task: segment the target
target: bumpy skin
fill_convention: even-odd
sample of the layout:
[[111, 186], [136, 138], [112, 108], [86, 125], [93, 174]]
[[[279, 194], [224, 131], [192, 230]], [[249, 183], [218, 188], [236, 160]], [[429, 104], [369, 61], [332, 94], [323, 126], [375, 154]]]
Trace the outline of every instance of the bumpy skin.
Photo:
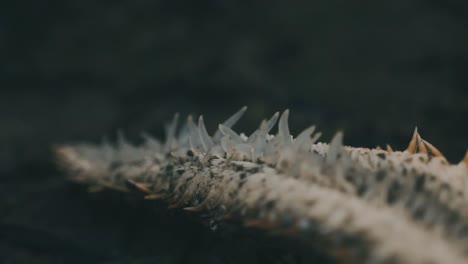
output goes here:
[[263, 121], [258, 129], [249, 137], [229, 129], [246, 112], [244, 107], [221, 125], [213, 137], [208, 135], [201, 116], [196, 126], [190, 117], [177, 134], [177, 115], [167, 129], [167, 138], [164, 144], [147, 136], [143, 145], [137, 147], [120, 140], [116, 146], [83, 144], [57, 147], [56, 151], [59, 163], [70, 175], [72, 180], [89, 185], [92, 191], [108, 188], [124, 191], [140, 191], [145, 193], [147, 199], [162, 199], [170, 206], [197, 212], [215, 227], [218, 222], [235, 220], [244, 224], [298, 239], [307, 245], [320, 248], [344, 263], [468, 263], [468, 156], [457, 165], [449, 164], [436, 148], [422, 139], [416, 130], [407, 150], [400, 151], [346, 147], [342, 145], [342, 134], [338, 132], [330, 144], [316, 143], [320, 133], [314, 133], [314, 127], [310, 127], [295, 138], [290, 135], [287, 122], [289, 112], [285, 111], [279, 119], [277, 136], [268, 134], [279, 117], [278, 113], [268, 120]]

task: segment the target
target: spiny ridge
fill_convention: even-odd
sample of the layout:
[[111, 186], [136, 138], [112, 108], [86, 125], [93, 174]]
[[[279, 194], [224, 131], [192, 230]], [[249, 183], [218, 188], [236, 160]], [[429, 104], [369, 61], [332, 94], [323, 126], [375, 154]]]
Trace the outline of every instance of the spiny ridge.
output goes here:
[[[178, 132], [176, 114], [166, 130], [166, 140], [164, 144], [144, 133], [144, 145], [134, 147], [121, 136], [116, 147], [104, 142], [100, 145], [81, 144], [57, 147], [56, 152], [60, 166], [70, 174], [72, 180], [86, 184], [94, 190], [108, 189], [143, 192], [146, 199], [164, 200], [171, 208], [181, 208], [194, 213], [201, 213], [211, 224], [235, 218], [246, 225], [285, 235], [292, 236], [305, 243], [316, 245], [315, 241], [327, 241], [326, 251], [333, 255], [344, 250], [351, 252], [358, 263], [468, 263], [468, 152], [460, 164], [449, 164], [440, 151], [421, 137], [416, 127], [406, 151], [395, 151], [387, 144], [386, 150], [348, 147], [343, 145], [343, 132], [337, 132], [329, 144], [317, 141], [321, 134], [312, 126], [307, 128], [296, 137], [291, 136], [288, 124], [289, 110], [263, 121], [250, 136], [235, 132], [232, 127], [246, 111], [244, 107], [222, 123], [211, 138], [201, 115], [196, 125], [190, 115]], [[269, 134], [278, 120], [278, 131], [276, 135]]]

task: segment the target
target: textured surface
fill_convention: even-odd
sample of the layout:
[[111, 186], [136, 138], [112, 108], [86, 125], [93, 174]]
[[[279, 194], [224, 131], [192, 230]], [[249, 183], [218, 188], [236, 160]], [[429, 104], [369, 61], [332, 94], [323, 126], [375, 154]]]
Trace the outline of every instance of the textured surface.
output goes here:
[[[239, 134], [230, 128], [246, 112], [245, 106], [219, 126], [213, 137], [207, 131], [201, 115], [196, 126], [191, 115], [178, 130], [178, 114], [166, 128], [166, 140], [164, 144], [146, 135], [144, 144], [137, 146], [130, 145], [121, 134], [116, 147], [106, 142], [99, 145], [84, 144], [59, 146], [56, 150], [58, 163], [73, 181], [87, 185], [90, 191], [97, 192], [109, 189], [126, 193], [136, 191], [143, 193], [145, 199], [162, 201], [170, 208], [181, 208], [199, 215], [214, 230], [235, 218], [239, 228], [253, 227], [265, 230], [267, 234], [272, 232], [283, 238], [292, 238], [332, 258], [339, 263], [466, 263], [468, 228], [468, 152], [463, 160], [457, 164], [450, 164], [434, 146], [422, 139], [416, 129], [406, 151], [399, 151], [343, 147], [341, 131], [336, 134], [330, 144], [316, 143], [320, 135], [313, 127], [307, 128], [296, 137], [291, 136], [288, 125], [289, 110], [284, 111], [280, 118], [277, 112], [269, 120], [265, 119], [251, 135]], [[279, 118], [277, 135], [269, 133]]]
[[[397, 150], [406, 146], [414, 126], [418, 125], [424, 138], [434, 144], [453, 162], [460, 160], [468, 145], [468, 127], [465, 122], [468, 112], [466, 1], [450, 0], [373, 2], [307, 1], [205, 1], [117, 1], [110, 3], [91, 1], [49, 1], [47, 5], [37, 1], [2, 1], [0, 14], [0, 257], [14, 263], [60, 263], [62, 258], [68, 262], [78, 258], [93, 259], [96, 250], [110, 262], [151, 262], [152, 258], [174, 261], [175, 256], [187, 255], [186, 259], [217, 263], [251, 261], [257, 263], [270, 255], [242, 243], [221, 242], [190, 223], [171, 225], [174, 218], [152, 217], [100, 195], [88, 195], [69, 184], [55, 170], [51, 160], [50, 145], [81, 140], [97, 142], [105, 135], [113, 138], [117, 129], [123, 129], [131, 142], [136, 142], [140, 131], [147, 130], [162, 137], [161, 125], [177, 111], [184, 115], [190, 112], [205, 114], [208, 130], [213, 131], [217, 123], [242, 104], [250, 106], [249, 115], [238, 125], [241, 131], [251, 132], [259, 120], [279, 109], [291, 108], [291, 130], [296, 134], [308, 124], [315, 123], [324, 134], [323, 139], [327, 142], [338, 129], [345, 130], [345, 144], [372, 147], [389, 143]], [[147, 247], [148, 241], [176, 249], [170, 251], [163, 247]], [[160, 229], [152, 225], [153, 221], [161, 221]], [[229, 255], [228, 259], [219, 259], [219, 255]], [[56, 250], [60, 244], [68, 250]], [[161, 234], [164, 239], [158, 240], [156, 234]]]

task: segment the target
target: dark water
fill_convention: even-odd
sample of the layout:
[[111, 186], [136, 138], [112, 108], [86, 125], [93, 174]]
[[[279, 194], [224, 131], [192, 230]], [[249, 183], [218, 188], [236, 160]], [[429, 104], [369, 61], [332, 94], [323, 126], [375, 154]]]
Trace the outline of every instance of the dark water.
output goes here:
[[84, 0], [80, 1], [12, 1], [0, 4], [0, 258], [5, 263], [209, 263], [271, 263], [271, 258], [288, 263], [283, 257], [273, 258], [264, 249], [244, 243], [245, 239], [224, 239], [212, 235], [197, 223], [174, 215], [145, 213], [114, 197], [88, 195], [81, 189], [66, 182], [51, 161], [50, 146], [59, 143], [84, 140], [97, 141], [103, 136], [115, 137], [115, 132], [120, 128], [136, 143], [142, 129], [162, 137], [162, 125], [176, 112], [183, 114], [204, 114], [210, 129], [243, 105], [249, 106], [249, 111], [237, 127], [242, 131], [251, 132], [263, 118], [286, 108], [291, 109], [290, 126], [295, 133], [313, 123], [324, 133], [323, 140], [328, 141], [338, 129], [345, 131], [345, 144], [372, 147], [389, 143], [396, 149], [404, 149], [416, 124], [423, 137], [436, 146], [452, 161], [459, 161], [468, 147], [468, 4], [461, 0], [406, 1], [401, 0], [378, 3], [374, 1], [130, 1], [99, 2]]

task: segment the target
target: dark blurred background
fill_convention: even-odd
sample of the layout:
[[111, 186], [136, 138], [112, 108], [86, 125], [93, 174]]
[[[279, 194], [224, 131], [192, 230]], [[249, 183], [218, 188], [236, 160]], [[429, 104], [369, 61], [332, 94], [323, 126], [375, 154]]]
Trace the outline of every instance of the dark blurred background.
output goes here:
[[139, 133], [144, 130], [161, 137], [163, 124], [175, 113], [204, 115], [211, 132], [217, 124], [245, 104], [250, 109], [237, 128], [250, 134], [262, 118], [287, 108], [291, 109], [290, 126], [295, 133], [313, 123], [324, 133], [322, 140], [328, 141], [336, 130], [344, 130], [347, 145], [373, 147], [390, 143], [396, 149], [404, 148], [417, 124], [423, 137], [435, 145], [453, 162], [459, 162], [468, 146], [468, 2], [463, 0], [328, 1], [278, 1], [184, 0], [162, 1], [37, 1], [2, 1], [0, 8], [0, 259], [4, 263], [102, 263], [248, 263], [271, 262], [262, 250], [238, 240], [220, 238], [190, 220], [172, 215], [152, 215], [106, 195], [89, 195], [80, 188], [66, 182], [53, 164], [49, 146], [57, 143], [100, 140], [102, 136], [114, 137], [116, 131], [121, 128], [130, 140], [137, 142]]

